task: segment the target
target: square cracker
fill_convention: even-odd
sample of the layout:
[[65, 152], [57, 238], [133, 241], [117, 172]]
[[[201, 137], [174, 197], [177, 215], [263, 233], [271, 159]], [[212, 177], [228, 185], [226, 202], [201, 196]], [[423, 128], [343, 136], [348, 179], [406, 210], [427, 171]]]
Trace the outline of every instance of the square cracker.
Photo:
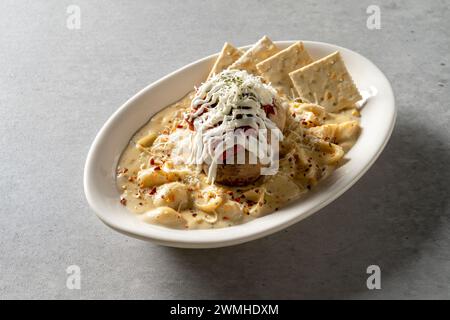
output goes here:
[[297, 96], [295, 89], [289, 76], [289, 73], [309, 64], [313, 62], [313, 61], [302, 42], [296, 42], [296, 43], [281, 51], [256, 65], [259, 72], [272, 86], [282, 93], [289, 97], [293, 97]]
[[243, 55], [243, 52], [232, 45], [226, 42], [223, 47], [221, 51], [212, 68], [208, 77], [209, 78], [213, 75], [219, 73], [228, 67], [237, 60]]
[[255, 65], [260, 62], [279, 52], [279, 50], [273, 42], [266, 36], [265, 36], [257, 42], [249, 49], [235, 62], [228, 68], [232, 69], [245, 70], [250, 73], [258, 75], [258, 71]]
[[353, 105], [362, 98], [350, 75], [347, 70], [339, 52], [335, 52], [300, 69], [290, 73], [289, 75], [300, 97], [309, 102], [316, 103], [322, 106], [329, 112], [335, 112]]

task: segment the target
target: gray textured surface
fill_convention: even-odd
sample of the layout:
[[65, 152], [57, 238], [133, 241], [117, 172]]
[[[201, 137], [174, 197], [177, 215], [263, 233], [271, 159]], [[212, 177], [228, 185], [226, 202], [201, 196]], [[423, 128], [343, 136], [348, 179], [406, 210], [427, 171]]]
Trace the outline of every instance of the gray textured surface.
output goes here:
[[[450, 298], [450, 228], [449, 191], [450, 133], [449, 128], [450, 26], [448, 1], [381, 1], [382, 30], [369, 31], [366, 27], [366, 8], [373, 1], [292, 1], [275, 4], [268, 1], [147, 1], [29, 1], [1, 0], [0, 5], [0, 200], [0, 298], [375, 298]], [[217, 51], [226, 39], [237, 45], [252, 43], [265, 33], [274, 39], [307, 39], [335, 43], [358, 51], [376, 63], [392, 81], [399, 110], [398, 121], [390, 143], [376, 164], [356, 185], [337, 201], [301, 223], [270, 237], [231, 248], [198, 251], [164, 248], [123, 236], [105, 227], [89, 208], [84, 197], [82, 182], [84, 161], [91, 142], [104, 121], [129, 97], [152, 81], [194, 60]], [[382, 270], [382, 290], [369, 292], [366, 287], [366, 266], [378, 264]], [[82, 290], [67, 290], [66, 285], [66, 266], [78, 264], [82, 272]], [[80, 5], [82, 13], [81, 29], [73, 31], [66, 29], [66, 9], [69, 4]]]

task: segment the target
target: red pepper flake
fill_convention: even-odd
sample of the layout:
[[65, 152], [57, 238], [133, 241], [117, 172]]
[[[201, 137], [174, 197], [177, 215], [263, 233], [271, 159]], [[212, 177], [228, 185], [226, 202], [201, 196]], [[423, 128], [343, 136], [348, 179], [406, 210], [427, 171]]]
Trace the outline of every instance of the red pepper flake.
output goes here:
[[223, 220], [229, 220], [229, 219], [226, 215], [225, 217], [224, 215]]
[[234, 201], [239, 202], [242, 200], [238, 197], [239, 198], [235, 198]]
[[149, 191], [149, 195], [154, 195], [155, 194], [157, 190], [156, 187], [154, 187], [150, 190]]
[[155, 164], [155, 161], [152, 157], [150, 160], [150, 164], [153, 165]]
[[189, 130], [194, 131], [195, 127], [194, 129], [194, 125], [192, 121], [190, 121], [186, 120], [186, 121], [188, 124]]
[[184, 126], [180, 124], [179, 124], [175, 127], [180, 128], [184, 128]]
[[261, 107], [263, 109], [267, 116], [269, 116], [271, 114], [275, 115], [275, 110], [273, 105], [265, 105]]
[[158, 171], [162, 169], [158, 166], [157, 165], [154, 169], [154, 171]]
[[127, 202], [127, 201], [128, 200], [123, 197], [120, 198], [120, 203], [125, 206], [126, 206]]

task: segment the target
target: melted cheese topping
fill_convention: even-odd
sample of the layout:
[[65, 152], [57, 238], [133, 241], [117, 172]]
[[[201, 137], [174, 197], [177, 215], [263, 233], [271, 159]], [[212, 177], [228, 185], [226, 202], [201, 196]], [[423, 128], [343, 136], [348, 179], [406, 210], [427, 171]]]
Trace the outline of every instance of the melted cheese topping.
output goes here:
[[[207, 81], [199, 87], [191, 103], [192, 112], [187, 119], [193, 125], [194, 133], [190, 144], [191, 150], [188, 161], [189, 164], [201, 164], [206, 163], [210, 164], [208, 175], [210, 181], [214, 181], [216, 165], [221, 162], [223, 153], [230, 146], [241, 146], [241, 151], [247, 150], [262, 162], [266, 163], [271, 161], [276, 153], [275, 146], [268, 141], [268, 135], [258, 135], [258, 132], [270, 131], [280, 142], [283, 137], [281, 131], [277, 128], [276, 124], [269, 119], [263, 107], [268, 105], [273, 106], [276, 100], [276, 90], [269, 85], [262, 82], [260, 77], [251, 75], [245, 71], [235, 70], [225, 70]], [[248, 136], [257, 136], [262, 145], [269, 147], [267, 153], [255, 151], [254, 144], [248, 143]], [[246, 129], [235, 132], [240, 128]], [[249, 131], [247, 129], [254, 129]]]

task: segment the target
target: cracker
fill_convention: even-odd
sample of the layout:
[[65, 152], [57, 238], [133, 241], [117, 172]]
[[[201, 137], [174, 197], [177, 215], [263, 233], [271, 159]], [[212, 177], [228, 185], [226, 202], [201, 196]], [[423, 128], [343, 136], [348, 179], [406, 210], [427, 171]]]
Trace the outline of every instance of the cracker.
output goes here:
[[223, 47], [221, 51], [212, 68], [208, 77], [209, 78], [213, 75], [219, 73], [228, 67], [237, 60], [243, 55], [243, 52], [232, 45], [226, 42]]
[[282, 93], [289, 97], [293, 97], [297, 96], [295, 89], [289, 76], [289, 73], [309, 64], [313, 62], [313, 61], [302, 42], [296, 42], [296, 43], [261, 62], [256, 65], [259, 72], [268, 82], [281, 93]]
[[300, 97], [309, 102], [318, 104], [322, 106], [329, 112], [336, 112], [345, 108], [353, 106], [357, 101], [361, 100], [361, 96], [350, 75], [347, 70], [339, 52], [336, 52], [332, 54], [290, 73], [289, 75]]
[[279, 52], [279, 50], [275, 44], [266, 36], [265, 36], [249, 49], [235, 62], [228, 68], [232, 69], [245, 70], [250, 73], [257, 75], [259, 74], [256, 65], [260, 62]]

